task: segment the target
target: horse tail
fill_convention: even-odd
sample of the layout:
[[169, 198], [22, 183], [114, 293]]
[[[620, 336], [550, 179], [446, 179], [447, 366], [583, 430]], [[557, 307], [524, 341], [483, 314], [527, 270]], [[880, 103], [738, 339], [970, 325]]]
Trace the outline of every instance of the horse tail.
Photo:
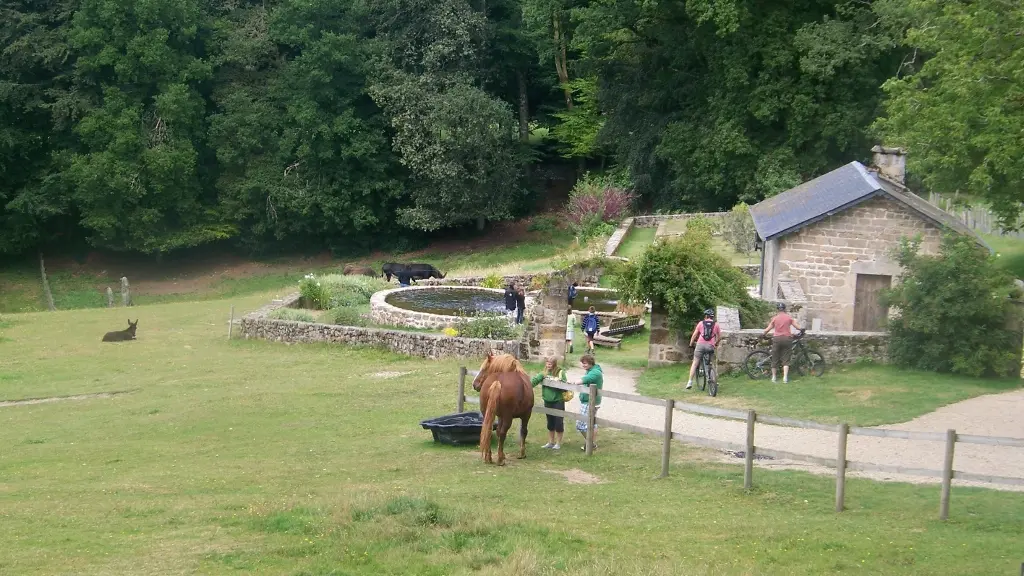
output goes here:
[[496, 379], [488, 386], [488, 400], [487, 405], [484, 409], [483, 424], [481, 429], [480, 444], [481, 451], [486, 451], [490, 445], [493, 425], [496, 415], [501, 392], [501, 381]]

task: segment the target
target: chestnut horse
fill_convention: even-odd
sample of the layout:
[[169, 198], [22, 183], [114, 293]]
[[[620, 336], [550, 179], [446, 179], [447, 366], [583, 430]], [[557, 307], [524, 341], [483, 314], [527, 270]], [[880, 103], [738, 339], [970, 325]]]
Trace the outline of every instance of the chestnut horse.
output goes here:
[[473, 382], [473, 389], [479, 392], [481, 410], [484, 414], [480, 440], [480, 449], [485, 463], [492, 463], [491, 436], [494, 419], [498, 417], [498, 466], [505, 465], [504, 443], [514, 418], [521, 419], [520, 438], [520, 452], [518, 458], [525, 458], [526, 437], [528, 432], [528, 424], [534, 404], [534, 393], [528, 376], [517, 359], [509, 354], [489, 352]]

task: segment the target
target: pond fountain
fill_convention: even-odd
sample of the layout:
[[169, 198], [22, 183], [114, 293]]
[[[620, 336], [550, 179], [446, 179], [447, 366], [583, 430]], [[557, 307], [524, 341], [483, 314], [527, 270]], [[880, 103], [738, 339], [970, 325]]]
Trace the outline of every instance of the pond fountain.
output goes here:
[[[376, 292], [371, 299], [371, 319], [377, 324], [430, 329], [441, 329], [451, 325], [468, 315], [480, 313], [505, 314], [504, 290], [462, 286], [413, 286]], [[527, 297], [527, 306], [531, 304], [532, 298]]]
[[603, 312], [610, 313], [615, 312], [618, 304], [618, 294], [616, 290], [609, 289], [589, 287], [587, 288], [578, 288], [577, 292], [577, 296], [573, 304], [574, 311], [586, 312], [590, 306], [594, 307], [596, 312]]

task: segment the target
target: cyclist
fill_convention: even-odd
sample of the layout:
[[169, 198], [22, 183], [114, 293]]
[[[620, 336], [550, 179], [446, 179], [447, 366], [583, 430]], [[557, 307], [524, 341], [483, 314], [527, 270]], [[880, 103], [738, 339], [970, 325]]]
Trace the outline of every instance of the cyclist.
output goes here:
[[788, 384], [788, 375], [793, 347], [793, 328], [802, 334], [804, 331], [786, 311], [786, 305], [781, 302], [777, 304], [778, 313], [772, 319], [762, 335], [767, 336], [769, 332], [773, 331], [771, 354], [772, 368], [772, 382], [776, 383], [778, 366], [782, 364], [783, 374], [783, 382]]
[[[698, 366], [705, 355], [713, 356], [721, 338], [721, 328], [715, 320], [715, 311], [709, 308], [704, 311], [704, 319], [697, 323], [690, 340], [691, 348], [696, 345], [687, 383], [685, 389], [692, 389], [693, 379]], [[712, 380], [712, 374], [708, 373], [707, 377]]]

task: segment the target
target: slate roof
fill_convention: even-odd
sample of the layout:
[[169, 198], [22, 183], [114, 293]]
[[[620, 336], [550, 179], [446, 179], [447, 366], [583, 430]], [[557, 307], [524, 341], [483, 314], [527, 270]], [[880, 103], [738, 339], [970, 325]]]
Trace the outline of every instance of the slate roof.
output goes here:
[[873, 174], [859, 162], [855, 161], [752, 206], [750, 210], [758, 235], [765, 241], [789, 234], [809, 225], [878, 196], [885, 196], [904, 205], [924, 219], [940, 227], [945, 227], [970, 236], [987, 248], [991, 249], [979, 236], [954, 217], [922, 199], [903, 186]]

